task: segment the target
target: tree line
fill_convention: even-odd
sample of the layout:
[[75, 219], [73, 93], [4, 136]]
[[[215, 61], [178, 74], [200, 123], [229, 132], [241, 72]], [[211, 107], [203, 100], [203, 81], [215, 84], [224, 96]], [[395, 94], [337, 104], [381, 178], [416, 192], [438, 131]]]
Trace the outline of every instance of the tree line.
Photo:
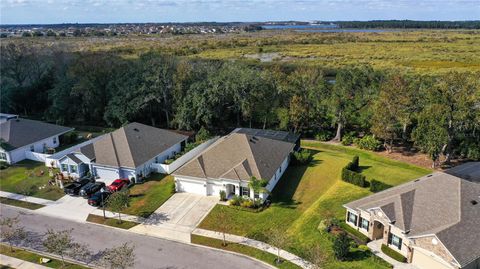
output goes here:
[[336, 70], [335, 75], [319, 66], [299, 66], [287, 64], [273, 64], [263, 65], [234, 61], [204, 60], [174, 56], [150, 52], [142, 54], [137, 58], [124, 58], [113, 52], [68, 52], [59, 49], [41, 48], [11, 43], [1, 47], [1, 111], [67, 125], [89, 125], [118, 127], [129, 122], [136, 121], [159, 127], [189, 130], [198, 130], [202, 127], [215, 132], [226, 132], [237, 126], [286, 130], [299, 133], [306, 137], [341, 140], [344, 135], [361, 137], [367, 135], [374, 135], [388, 151], [397, 143], [416, 146], [430, 155], [435, 163], [443, 155], [447, 161], [458, 157], [480, 159], [480, 82], [478, 73], [461, 73], [453, 72], [435, 76], [420, 75], [389, 71], [375, 70], [369, 66], [349, 66]]
[[402, 20], [374, 20], [372, 21], [339, 21], [334, 23], [338, 24], [342, 28], [394, 28], [417, 29], [480, 29], [480, 20], [462, 21], [424, 21]]

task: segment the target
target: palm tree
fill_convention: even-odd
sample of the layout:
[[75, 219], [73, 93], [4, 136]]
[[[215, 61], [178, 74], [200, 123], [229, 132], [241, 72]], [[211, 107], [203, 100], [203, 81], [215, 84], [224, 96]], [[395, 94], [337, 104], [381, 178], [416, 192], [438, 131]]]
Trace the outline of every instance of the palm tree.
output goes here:
[[[266, 188], [268, 181], [264, 179], [258, 179], [254, 176], [253, 175], [250, 179], [249, 184], [248, 182], [249, 188], [251, 188], [254, 192], [255, 193], [269, 193], [269, 192]], [[254, 204], [256, 201], [255, 195], [254, 194]]]

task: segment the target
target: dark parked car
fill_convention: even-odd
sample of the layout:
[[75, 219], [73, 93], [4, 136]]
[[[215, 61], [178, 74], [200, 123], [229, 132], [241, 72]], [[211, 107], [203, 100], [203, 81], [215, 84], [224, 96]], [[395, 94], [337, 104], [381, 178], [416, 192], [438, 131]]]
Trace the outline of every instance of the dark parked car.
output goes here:
[[79, 195], [85, 198], [87, 198], [104, 188], [106, 186], [104, 182], [90, 182], [82, 187], [79, 192]]
[[125, 187], [126, 187], [130, 184], [130, 180], [128, 179], [115, 179], [108, 187], [109, 191], [111, 192], [115, 192], [120, 190]]
[[82, 178], [78, 180], [65, 186], [64, 187], [64, 192], [69, 195], [78, 195], [79, 192], [82, 187], [87, 184], [91, 182], [93, 182], [91, 178]]
[[103, 206], [108, 198], [111, 194], [111, 193], [107, 191], [101, 192], [103, 191], [99, 191], [97, 192], [88, 198], [88, 204], [92, 206], [98, 207]]

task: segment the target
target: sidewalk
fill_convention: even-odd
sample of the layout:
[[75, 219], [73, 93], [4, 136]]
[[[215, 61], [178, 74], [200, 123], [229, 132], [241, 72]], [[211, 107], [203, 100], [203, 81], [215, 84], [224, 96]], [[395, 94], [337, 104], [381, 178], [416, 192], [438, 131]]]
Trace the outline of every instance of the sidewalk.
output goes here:
[[[265, 243], [259, 241], [236, 235], [226, 234], [225, 236], [226, 240], [231, 242], [240, 244], [252, 247], [272, 254], [277, 256], [277, 248]], [[280, 250], [280, 257], [299, 266], [303, 268], [313, 268], [311, 263], [293, 254], [283, 250]], [[206, 237], [223, 240], [223, 233], [208, 230], [197, 228], [191, 233], [193, 234]]]
[[1, 265], [5, 265], [13, 268], [22, 269], [45, 269], [49, 268], [42, 265], [37, 264], [22, 260], [12, 257], [1, 254], [0, 255], [0, 263]]
[[382, 239], [379, 240], [373, 241], [372, 241], [367, 244], [367, 246], [371, 249], [372, 253], [381, 258], [393, 266], [394, 269], [416, 269], [418, 268], [409, 263], [404, 263], [397, 261], [392, 258], [391, 258], [385, 254], [381, 251]]

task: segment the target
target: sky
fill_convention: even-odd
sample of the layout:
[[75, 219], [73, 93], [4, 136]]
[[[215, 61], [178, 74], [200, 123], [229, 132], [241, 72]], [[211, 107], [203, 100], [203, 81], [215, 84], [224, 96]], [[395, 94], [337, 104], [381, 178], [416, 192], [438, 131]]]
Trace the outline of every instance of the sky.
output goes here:
[[326, 21], [339, 20], [371, 20], [394, 19], [429, 20], [480, 20], [480, 0], [0, 0], [0, 24], [44, 24], [67, 23], [84, 23], [185, 22], [214, 21], [220, 22], [241, 21], [251, 22], [258, 21], [272, 21], [295, 20], [305, 21], [320, 20]]

